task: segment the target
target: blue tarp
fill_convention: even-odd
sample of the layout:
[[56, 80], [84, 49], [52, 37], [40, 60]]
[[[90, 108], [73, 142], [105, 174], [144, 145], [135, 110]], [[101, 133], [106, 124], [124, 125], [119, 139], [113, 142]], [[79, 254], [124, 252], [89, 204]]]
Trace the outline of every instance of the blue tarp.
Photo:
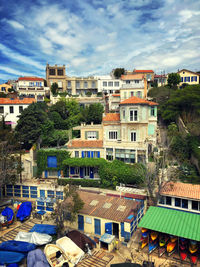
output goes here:
[[16, 216], [20, 221], [24, 221], [31, 213], [32, 207], [32, 203], [30, 202], [25, 202], [21, 204]]
[[36, 249], [36, 245], [28, 242], [21, 241], [9, 240], [11, 241], [6, 241], [1, 243], [0, 246], [0, 251], [6, 251], [23, 252], [28, 252], [32, 250]]
[[56, 234], [56, 226], [47, 224], [35, 224], [31, 230], [28, 232], [34, 232], [43, 233], [47, 234], [52, 235]]
[[49, 265], [45, 255], [40, 249], [36, 249], [36, 250], [31, 251], [28, 253], [27, 262], [27, 267], [47, 267], [51, 266]]
[[8, 267], [18, 267], [20, 266], [16, 263], [12, 263], [8, 265], [6, 266]]
[[4, 264], [17, 263], [21, 261], [21, 260], [25, 258], [25, 254], [17, 252], [7, 251], [0, 251], [0, 264]]
[[13, 219], [14, 213], [12, 209], [8, 207], [7, 207], [2, 211], [1, 215], [2, 213], [2, 215], [7, 217], [7, 221], [11, 221]]

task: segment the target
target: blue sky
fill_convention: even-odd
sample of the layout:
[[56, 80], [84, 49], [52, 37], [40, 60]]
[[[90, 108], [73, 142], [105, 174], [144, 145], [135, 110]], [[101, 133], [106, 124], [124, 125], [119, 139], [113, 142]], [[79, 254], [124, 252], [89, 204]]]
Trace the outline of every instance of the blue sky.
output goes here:
[[21, 76], [36, 76], [45, 77], [45, 68], [47, 61], [50, 65], [59, 64], [65, 64], [68, 76], [85, 76], [99, 74], [108, 74], [113, 68], [123, 67], [129, 70], [135, 69], [152, 69], [158, 73], [162, 71], [169, 72], [174, 72], [180, 69], [185, 68], [195, 71], [200, 71], [200, 29], [199, 25], [200, 19], [200, 0], [58, 0], [16, 0], [0, 0], [0, 81], [4, 81]]

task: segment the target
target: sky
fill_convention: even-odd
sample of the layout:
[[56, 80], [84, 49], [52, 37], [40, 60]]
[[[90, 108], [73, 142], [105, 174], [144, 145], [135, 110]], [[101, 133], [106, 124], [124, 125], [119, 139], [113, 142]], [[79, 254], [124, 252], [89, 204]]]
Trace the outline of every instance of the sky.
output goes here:
[[10, 79], [15, 79], [21, 76], [34, 76], [45, 77], [45, 69], [47, 61], [50, 65], [61, 64], [66, 64], [66, 75], [71, 76], [78, 76], [101, 75], [109, 74], [114, 68], [121, 67], [128, 70], [139, 69], [152, 69], [158, 74], [172, 72], [185, 68], [194, 71], [200, 71], [200, 0], [58, 0], [0, 0], [0, 82]]

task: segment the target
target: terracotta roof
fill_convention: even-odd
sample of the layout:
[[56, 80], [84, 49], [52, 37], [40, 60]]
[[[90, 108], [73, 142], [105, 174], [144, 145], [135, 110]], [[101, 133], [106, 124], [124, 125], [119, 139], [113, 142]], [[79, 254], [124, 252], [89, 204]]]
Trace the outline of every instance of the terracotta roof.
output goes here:
[[158, 105], [158, 103], [150, 101], [143, 99], [133, 96], [134, 97], [132, 97], [121, 102], [120, 101], [120, 105], [127, 104], [144, 104], [152, 106]]
[[177, 182], [168, 182], [162, 187], [161, 192], [161, 194], [165, 195], [181, 197], [185, 198], [196, 199], [200, 200], [200, 185], [193, 184], [189, 184]]
[[102, 148], [103, 146], [103, 141], [101, 140], [79, 140], [76, 139], [69, 141], [68, 146], [68, 148], [92, 148], [90, 147], [95, 148]]
[[20, 77], [19, 76], [18, 81], [22, 80], [27, 81], [44, 81], [44, 79], [43, 78], [33, 77]]
[[106, 113], [105, 117], [103, 117], [103, 121], [120, 121], [120, 114], [118, 113]]
[[167, 78], [167, 76], [165, 75], [159, 75], [155, 74], [154, 77], [155, 78]]
[[112, 196], [108, 196], [92, 193], [81, 191], [79, 191], [79, 194], [84, 203], [85, 203], [83, 208], [82, 209], [79, 213], [84, 214], [91, 216], [97, 217], [119, 222], [123, 222], [128, 217], [132, 210], [135, 210], [139, 204], [135, 201], [129, 200], [122, 198]]
[[122, 75], [121, 78], [123, 80], [134, 80], [143, 79], [144, 77], [144, 75], [142, 74], [128, 74], [126, 75]]
[[137, 69], [133, 70], [133, 74], [134, 72], [137, 73], [154, 73], [154, 71], [152, 70], [135, 70]]
[[116, 97], [120, 97], [120, 94], [112, 94], [112, 96]]
[[36, 101], [35, 100], [34, 98], [25, 98], [21, 99], [17, 98], [9, 99], [11, 98], [0, 98], [0, 103], [1, 105], [12, 104], [30, 104]]

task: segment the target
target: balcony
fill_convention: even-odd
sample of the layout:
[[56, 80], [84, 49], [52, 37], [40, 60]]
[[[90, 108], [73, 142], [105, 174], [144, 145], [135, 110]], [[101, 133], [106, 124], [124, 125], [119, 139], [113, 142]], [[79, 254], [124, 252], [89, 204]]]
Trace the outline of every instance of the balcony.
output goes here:
[[144, 87], [144, 83], [131, 83], [129, 84], [122, 84], [121, 88], [124, 89], [143, 89]]

